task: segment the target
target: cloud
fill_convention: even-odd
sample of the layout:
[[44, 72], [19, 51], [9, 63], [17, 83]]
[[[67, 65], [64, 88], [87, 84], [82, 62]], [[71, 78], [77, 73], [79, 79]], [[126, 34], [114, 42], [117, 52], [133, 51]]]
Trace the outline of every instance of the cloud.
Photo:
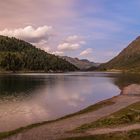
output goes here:
[[40, 42], [36, 43], [31, 43], [38, 48], [39, 48], [47, 52], [51, 52], [51, 46], [49, 46], [48, 41], [49, 40], [41, 40]]
[[83, 40], [85, 39], [77, 35], [71, 35], [73, 36], [68, 36], [65, 40], [66, 42], [75, 43], [84, 44], [87, 43]]
[[0, 35], [2, 35], [12, 37], [16, 37], [16, 38], [24, 40], [30, 43], [31, 43], [38, 48], [39, 48], [47, 52], [50, 52], [51, 50], [50, 46], [48, 45], [48, 41], [50, 37], [51, 37], [53, 33], [53, 29], [52, 26], [49, 26], [46, 25], [42, 26], [35, 28], [31, 26], [27, 26], [23, 28], [19, 28], [11, 30], [8, 29], [0, 30]]
[[[113, 2], [106, 3], [106, 0], [88, 0], [90, 1], [78, 0], [26, 0], [22, 1], [18, 0], [1, 0], [0, 7], [0, 17], [1, 21], [0, 26], [0, 30], [3, 30], [5, 27], [9, 31], [10, 28], [12, 32], [15, 29], [22, 29], [26, 26], [31, 29], [36, 30], [38, 29], [32, 27], [42, 27], [42, 25], [50, 25], [54, 27], [56, 34], [55, 38], [50, 37], [50, 33], [47, 32], [46, 35], [32, 36], [29, 33], [25, 36], [20, 36], [25, 40], [33, 43], [38, 47], [45, 50], [52, 52], [63, 52], [67, 55], [75, 57], [79, 56], [82, 47], [86, 42], [87, 48], [91, 46], [95, 48], [93, 53], [96, 53], [96, 49], [100, 51], [112, 48], [115, 48], [114, 43], [118, 41], [120, 42], [129, 41], [133, 38], [139, 34], [139, 28], [138, 24], [140, 21], [139, 14], [139, 8], [140, 6], [138, 0], [136, 2], [132, 1], [127, 3], [127, 7], [125, 1]], [[99, 58], [100, 62], [109, 58], [105, 56], [96, 57], [97, 60]], [[58, 50], [58, 46], [66, 46], [65, 43], [67, 43], [67, 48], [62, 50]], [[77, 49], [73, 49], [74, 44], [79, 44], [80, 47]], [[120, 50], [124, 47], [121, 47]]]
[[92, 48], [89, 48], [85, 50], [80, 53], [80, 56], [87, 56], [91, 54], [92, 54], [93, 51]]
[[60, 51], [74, 51], [80, 49], [82, 45], [86, 43], [82, 37], [75, 35], [71, 35], [73, 36], [69, 36], [66, 38], [64, 40], [61, 44], [58, 45], [57, 49]]
[[68, 36], [66, 40], [69, 42], [74, 41], [76, 41], [80, 38], [76, 35], [72, 35], [74, 36]]
[[67, 43], [61, 43], [63, 44], [59, 44], [57, 48], [59, 49], [57, 50], [64, 51], [71, 51], [76, 50], [80, 48], [80, 44], [76, 43], [75, 44]]
[[60, 51], [54, 51], [56, 52], [52, 52], [52, 54], [58, 55], [62, 55], [60, 56], [64, 55], [64, 52]]
[[48, 26], [44, 25], [46, 26], [41, 26], [35, 29], [34, 27], [30, 26], [29, 26], [22, 28], [12, 29], [14, 30], [5, 29], [0, 31], [0, 34], [3, 35], [11, 37], [14, 37], [25, 40], [26, 41], [32, 43], [38, 43], [44, 40], [47, 41], [45, 40], [49, 40], [48, 39], [51, 34], [52, 28], [51, 26]]

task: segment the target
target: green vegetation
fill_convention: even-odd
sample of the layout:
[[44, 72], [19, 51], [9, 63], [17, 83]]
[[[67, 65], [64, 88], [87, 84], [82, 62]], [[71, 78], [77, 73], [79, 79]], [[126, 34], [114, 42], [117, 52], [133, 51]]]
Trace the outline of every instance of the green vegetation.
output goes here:
[[114, 113], [109, 116], [105, 117], [100, 119], [95, 122], [93, 122], [89, 124], [85, 124], [77, 128], [75, 131], [78, 132], [84, 131], [91, 128], [109, 127], [114, 127], [114, 126], [127, 124], [140, 123], [140, 102], [138, 102], [136, 103], [131, 105], [125, 108], [120, 110], [120, 111]]
[[33, 124], [23, 127], [10, 131], [4, 132], [0, 132], [0, 139], [2, 139], [18, 133], [31, 129], [35, 127], [36, 127], [47, 124], [51, 123], [65, 119], [67, 119], [67, 118], [82, 114], [87, 113], [93, 111], [95, 111], [105, 106], [111, 105], [115, 103], [113, 102], [112, 101], [108, 99], [109, 100], [102, 101], [94, 105], [87, 107], [87, 108], [80, 111], [76, 113], [71, 114], [55, 120], [51, 121], [46, 121], [39, 123]]
[[117, 56], [107, 63], [100, 65], [99, 69], [102, 70], [109, 70], [113, 69], [126, 71], [135, 72], [139, 72], [140, 70], [140, 37], [139, 37], [135, 40], [126, 48]]
[[56, 72], [73, 71], [78, 70], [75, 66], [64, 60], [54, 55], [47, 53], [44, 51], [40, 49], [36, 48], [32, 45], [26, 42], [15, 38], [11, 38], [3, 36], [0, 36], [0, 70], [3, 71], [14, 71], [12, 72], [19, 71], [37, 71], [52, 72]]
[[124, 132], [120, 132], [105, 134], [99, 135], [89, 136], [77, 137], [67, 138], [62, 140], [139, 140], [140, 138], [140, 130], [131, 130], [133, 131]]

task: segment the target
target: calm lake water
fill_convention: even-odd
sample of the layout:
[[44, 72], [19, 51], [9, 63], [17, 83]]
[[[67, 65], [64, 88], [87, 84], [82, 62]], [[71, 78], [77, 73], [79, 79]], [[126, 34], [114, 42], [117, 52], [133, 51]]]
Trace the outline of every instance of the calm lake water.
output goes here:
[[[121, 75], [116, 73], [108, 73], [90, 72], [84, 73], [77, 73], [55, 74], [30, 74], [8, 75], [0, 75], [0, 131], [5, 131], [14, 129], [23, 126], [34, 123], [55, 119], [80, 110], [88, 106], [96, 103], [102, 100], [107, 99], [120, 94], [120, 89], [129, 84], [128, 76]], [[139, 80], [136, 81], [136, 77], [130, 80], [131, 82], [138, 82]]]

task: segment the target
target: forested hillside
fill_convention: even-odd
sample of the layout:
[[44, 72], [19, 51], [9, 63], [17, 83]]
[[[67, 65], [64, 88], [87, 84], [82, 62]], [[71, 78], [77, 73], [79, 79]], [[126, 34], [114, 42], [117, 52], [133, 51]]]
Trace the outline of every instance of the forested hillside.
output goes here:
[[44, 51], [40, 49], [39, 49], [32, 45], [26, 42], [15, 38], [11, 38], [4, 36], [0, 36], [0, 70], [9, 71], [39, 71], [50, 72], [69, 71], [74, 71], [78, 69], [73, 65], [66, 61], [54, 55], [47, 53]]

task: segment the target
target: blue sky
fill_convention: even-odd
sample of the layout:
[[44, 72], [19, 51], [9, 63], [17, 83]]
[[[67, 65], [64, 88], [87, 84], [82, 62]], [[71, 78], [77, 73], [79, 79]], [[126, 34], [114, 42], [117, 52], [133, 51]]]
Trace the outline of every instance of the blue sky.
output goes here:
[[77, 10], [79, 11], [81, 19], [83, 25], [81, 25], [84, 29], [81, 34], [83, 34], [88, 37], [86, 41], [88, 42], [86, 46], [85, 44], [85, 48], [88, 47], [92, 47], [93, 49], [93, 60], [101, 61], [105, 61], [108, 60], [113, 57], [125, 47], [134, 39], [138, 36], [140, 35], [139, 30], [140, 32], [140, 25], [139, 27], [140, 19], [140, 1], [136, 0], [131, 1], [121, 0], [114, 1], [110, 0], [87, 0], [89, 1], [82, 0], [78, 0], [77, 3], [77, 6], [79, 2], [80, 3], [82, 4], [78, 6]]
[[6, 0], [1, 2], [0, 9], [0, 20], [1, 18], [0, 34], [4, 35], [13, 36], [23, 39], [51, 53], [62, 55], [66, 55], [74, 57], [85, 58], [98, 62], [105, 62], [109, 60], [115, 56], [133, 40], [140, 35], [140, 25], [139, 27], [140, 19], [140, 0], [119, 0], [115, 1], [111, 0], [57, 0], [59, 1], [51, 0], [27, 0], [23, 1], [15, 0]]

